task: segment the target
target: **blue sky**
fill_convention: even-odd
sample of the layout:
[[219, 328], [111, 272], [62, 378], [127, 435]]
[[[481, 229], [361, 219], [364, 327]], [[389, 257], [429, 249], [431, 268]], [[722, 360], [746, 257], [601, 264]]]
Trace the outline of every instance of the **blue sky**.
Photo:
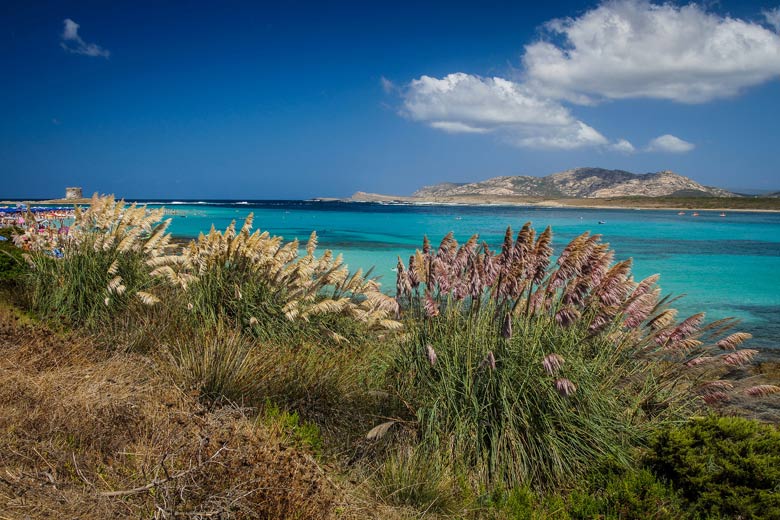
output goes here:
[[738, 189], [780, 189], [780, 35], [780, 11], [774, 3], [724, 1], [700, 6], [622, 0], [618, 2], [556, 2], [527, 6], [520, 2], [444, 3], [422, 7], [413, 3], [367, 3], [282, 2], [271, 8], [256, 2], [4, 2], [0, 8], [0, 148], [1, 198], [59, 196], [66, 184], [131, 198], [300, 198], [348, 195], [357, 190], [406, 194], [425, 184], [446, 181], [473, 181], [499, 175], [543, 175], [578, 166], [595, 166], [641, 172], [670, 169], [706, 184]]

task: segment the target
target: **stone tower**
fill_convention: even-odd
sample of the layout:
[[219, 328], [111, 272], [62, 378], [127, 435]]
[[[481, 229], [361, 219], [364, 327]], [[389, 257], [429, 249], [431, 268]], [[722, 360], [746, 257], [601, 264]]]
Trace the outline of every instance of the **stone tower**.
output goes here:
[[83, 193], [81, 187], [66, 187], [65, 194], [65, 199], [70, 200], [83, 198]]

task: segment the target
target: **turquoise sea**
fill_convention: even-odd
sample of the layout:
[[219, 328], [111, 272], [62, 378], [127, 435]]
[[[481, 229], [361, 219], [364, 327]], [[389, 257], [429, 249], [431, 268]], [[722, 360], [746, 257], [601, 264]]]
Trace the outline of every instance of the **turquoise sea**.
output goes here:
[[616, 259], [633, 258], [636, 279], [655, 273], [661, 273], [660, 285], [665, 293], [687, 295], [675, 304], [682, 313], [707, 312], [708, 320], [732, 316], [742, 319], [742, 329], [754, 334], [753, 346], [780, 348], [780, 213], [729, 212], [722, 218], [717, 211], [701, 211], [698, 217], [667, 210], [616, 210], [498, 206], [410, 205], [308, 201], [156, 201], [175, 211], [170, 229], [178, 237], [195, 237], [213, 226], [223, 229], [234, 219], [240, 224], [250, 211], [255, 214], [255, 227], [291, 239], [296, 237], [305, 242], [312, 230], [317, 230], [320, 247], [342, 253], [351, 268], [376, 266], [375, 273], [388, 291], [394, 291], [396, 262], [399, 254], [406, 262], [426, 233], [435, 245], [450, 230], [460, 242], [477, 233], [493, 247], [499, 248], [507, 225], [517, 230], [529, 220], [539, 232], [547, 225], [552, 226], [556, 253], [574, 236], [586, 231], [598, 233], [616, 250]]

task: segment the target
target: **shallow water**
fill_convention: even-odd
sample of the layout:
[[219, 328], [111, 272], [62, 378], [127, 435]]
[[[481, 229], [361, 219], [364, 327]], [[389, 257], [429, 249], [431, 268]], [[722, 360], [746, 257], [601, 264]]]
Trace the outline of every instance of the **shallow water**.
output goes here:
[[500, 246], [506, 226], [511, 226], [516, 231], [529, 220], [539, 232], [547, 225], [552, 226], [556, 252], [571, 239], [584, 231], [599, 233], [616, 251], [616, 259], [633, 258], [636, 279], [655, 273], [661, 273], [660, 285], [665, 293], [687, 295], [674, 305], [684, 314], [705, 310], [709, 320], [732, 316], [743, 320], [741, 328], [754, 334], [753, 346], [780, 348], [780, 214], [727, 212], [726, 218], [713, 211], [702, 211], [700, 216], [678, 216], [677, 211], [515, 207], [503, 206], [389, 205], [385, 204], [299, 201], [209, 201], [198, 203], [165, 201], [167, 207], [175, 211], [170, 230], [175, 236], [194, 237], [213, 226], [222, 230], [234, 219], [241, 223], [248, 213], [255, 212], [255, 227], [291, 239], [295, 237], [305, 241], [312, 230], [317, 230], [320, 247], [343, 253], [351, 268], [375, 266], [385, 288], [394, 288], [396, 262], [399, 254], [406, 262], [426, 233], [435, 245], [448, 231], [454, 231], [458, 241], [464, 241], [476, 232], [495, 249]]

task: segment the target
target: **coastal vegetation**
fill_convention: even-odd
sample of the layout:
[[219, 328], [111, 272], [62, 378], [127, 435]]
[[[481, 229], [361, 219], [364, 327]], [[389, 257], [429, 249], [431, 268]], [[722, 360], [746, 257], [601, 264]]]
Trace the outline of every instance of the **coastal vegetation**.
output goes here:
[[667, 518], [770, 517], [779, 507], [774, 498], [780, 450], [777, 426], [717, 415], [733, 396], [775, 400], [780, 394], [777, 384], [734, 385], [758, 352], [742, 345], [751, 335], [733, 330], [731, 319], [706, 324], [703, 313], [678, 318], [672, 298], [662, 297], [656, 276], [634, 281], [630, 261], [618, 261], [599, 235], [582, 234], [554, 255], [551, 228], [537, 233], [528, 223], [515, 234], [508, 229], [501, 250], [493, 251], [476, 236], [460, 245], [448, 234], [436, 248], [427, 239], [407, 263], [399, 259], [395, 297], [385, 293], [369, 273], [349, 272], [339, 255], [318, 251], [315, 233], [304, 246], [252, 229], [252, 218], [182, 246], [171, 242], [163, 212], [96, 196], [65, 233], [19, 230], [0, 274], [6, 303], [0, 310], [0, 374], [6, 382], [0, 391], [0, 508], [17, 516], [251, 518], [445, 518]]

